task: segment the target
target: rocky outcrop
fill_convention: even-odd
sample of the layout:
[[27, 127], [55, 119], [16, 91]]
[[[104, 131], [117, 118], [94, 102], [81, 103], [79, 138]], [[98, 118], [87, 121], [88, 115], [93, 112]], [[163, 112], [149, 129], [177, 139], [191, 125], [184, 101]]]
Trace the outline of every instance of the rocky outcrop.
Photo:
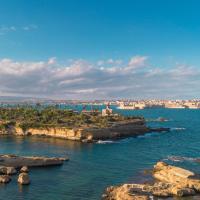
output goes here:
[[43, 167], [57, 165], [62, 165], [64, 162], [65, 161], [69, 160], [69, 158], [54, 158], [56, 157], [49, 158], [45, 157], [25, 156], [7, 155], [0, 155], [0, 165], [3, 166], [13, 167], [18, 168], [25, 166], [32, 167]]
[[170, 130], [167, 128], [149, 128], [145, 126], [138, 125], [134, 125], [128, 124], [130, 125], [115, 127], [98, 129], [93, 128], [89, 128], [85, 130], [87, 134], [88, 135], [84, 138], [86, 139], [82, 139], [82, 142], [96, 142], [100, 140], [116, 140], [131, 137], [135, 137], [146, 134], [146, 133], [155, 132], [166, 132]]
[[51, 128], [53, 127], [45, 128], [30, 128], [25, 131], [24, 131], [19, 127], [17, 127], [9, 128], [8, 134], [11, 134], [23, 136], [31, 135], [42, 136], [48, 136], [57, 138], [61, 138], [70, 140], [86, 142], [95, 142], [99, 140], [106, 140], [110, 139], [114, 140], [122, 138], [131, 137], [135, 137], [150, 132], [154, 132], [152, 131], [159, 132], [168, 131], [171, 129], [165, 128], [151, 128], [146, 126], [145, 123], [144, 119], [133, 119], [131, 120], [126, 120], [122, 121], [114, 122], [108, 125], [108, 127], [101, 128], [92, 126], [88, 127], [75, 128], [71, 129], [64, 127], [57, 127]]
[[20, 173], [18, 177], [18, 183], [23, 185], [27, 185], [30, 184], [30, 179], [28, 174], [23, 172], [24, 173]]
[[76, 128], [70, 129], [63, 127], [63, 128], [58, 127], [56, 128], [49, 128], [43, 129], [45, 128], [37, 129], [32, 128], [27, 130], [24, 134], [27, 135], [33, 135], [44, 136], [48, 136], [57, 138], [61, 138], [71, 140], [76, 140], [80, 141], [84, 136], [84, 130], [80, 128]]
[[143, 185], [135, 184], [124, 184], [124, 185], [117, 187], [112, 187], [114, 186], [109, 187], [106, 189], [106, 193], [102, 195], [102, 199], [105, 200], [150, 200], [149, 195], [145, 194], [145, 192], [143, 192]]
[[17, 173], [16, 169], [14, 167], [10, 167], [0, 166], [0, 173], [2, 174], [9, 175], [13, 175]]
[[20, 170], [20, 172], [23, 172], [28, 173], [29, 171], [28, 167], [27, 166], [23, 166]]
[[6, 175], [0, 175], [0, 183], [9, 183], [11, 180], [10, 176]]
[[178, 197], [194, 195], [200, 193], [200, 179], [196, 177], [194, 173], [188, 170], [178, 167], [169, 165], [163, 162], [159, 162], [154, 166], [153, 175], [154, 179], [155, 177], [155, 182], [151, 184], [126, 184], [119, 186], [114, 187], [112, 186], [107, 188], [105, 194], [103, 194], [102, 199], [107, 200], [143, 200], [148, 200], [152, 196], [163, 197], [178, 196]]
[[18, 177], [18, 183], [24, 185], [26, 185], [30, 183], [30, 179], [28, 174], [29, 170], [28, 166], [29, 167], [43, 167], [55, 165], [62, 165], [64, 161], [69, 160], [68, 158], [58, 158], [52, 157], [54, 158], [40, 157], [31, 157], [25, 156], [27, 157], [12, 155], [0, 155], [0, 183], [7, 183], [11, 181], [11, 179], [9, 175], [13, 175], [17, 173], [17, 170], [21, 171]]
[[200, 192], [200, 179], [195, 177], [197, 176], [192, 172], [188, 170], [182, 168], [169, 165], [163, 162], [158, 162], [154, 167], [154, 172], [153, 174], [154, 178], [162, 182], [169, 183], [172, 185], [175, 185], [175, 187], [180, 188], [186, 188], [191, 189], [197, 192]]

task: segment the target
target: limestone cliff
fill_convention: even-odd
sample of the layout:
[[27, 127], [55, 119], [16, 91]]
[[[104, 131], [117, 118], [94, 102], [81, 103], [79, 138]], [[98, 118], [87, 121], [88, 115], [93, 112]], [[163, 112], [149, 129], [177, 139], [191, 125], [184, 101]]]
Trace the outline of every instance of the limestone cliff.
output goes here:
[[18, 126], [14, 127], [10, 127], [7, 131], [8, 132], [4, 131], [4, 134], [9, 134], [25, 136], [28, 135], [49, 136], [51, 137], [60, 138], [85, 142], [94, 142], [100, 140], [113, 139], [117, 139], [129, 137], [134, 137], [140, 135], [142, 135], [148, 132], [156, 131], [160, 132], [163, 131], [167, 131], [170, 129], [163, 128], [159, 128], [153, 129], [146, 126], [143, 120], [128, 120], [130, 121], [125, 121], [114, 123], [111, 125], [107, 127], [101, 128], [92, 126], [88, 127], [72, 128], [60, 127], [38, 128], [30, 128], [25, 131], [21, 128]]
[[43, 136], [41, 135], [48, 136], [58, 138], [62, 138], [72, 140], [78, 140], [85, 139], [83, 135], [84, 130], [82, 129], [68, 129], [63, 127], [47, 128], [31, 128], [27, 130], [24, 132], [21, 128], [17, 127], [16, 126], [14, 134], [19, 135], [36, 135]]

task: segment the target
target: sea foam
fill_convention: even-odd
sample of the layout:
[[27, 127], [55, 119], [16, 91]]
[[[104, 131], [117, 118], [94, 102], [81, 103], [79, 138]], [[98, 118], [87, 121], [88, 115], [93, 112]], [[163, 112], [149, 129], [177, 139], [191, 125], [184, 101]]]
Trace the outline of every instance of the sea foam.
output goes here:
[[168, 159], [168, 161], [179, 162], [189, 161], [192, 162], [196, 162], [200, 160], [200, 158], [185, 157], [183, 156], [169, 156], [165, 159], [163, 159], [163, 161], [167, 161]]
[[181, 127], [175, 127], [170, 129], [172, 130], [170, 131], [178, 131], [185, 130], [187, 128]]
[[107, 144], [116, 143], [114, 141], [110, 140], [99, 140], [95, 143], [100, 144]]

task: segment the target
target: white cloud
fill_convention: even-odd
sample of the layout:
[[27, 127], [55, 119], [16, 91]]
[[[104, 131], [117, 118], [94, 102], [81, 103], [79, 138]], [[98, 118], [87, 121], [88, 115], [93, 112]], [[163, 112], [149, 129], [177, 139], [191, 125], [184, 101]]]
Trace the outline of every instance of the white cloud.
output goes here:
[[48, 64], [51, 65], [56, 64], [56, 57], [51, 57], [50, 59], [49, 57]]
[[120, 65], [124, 62], [120, 59], [115, 59], [117, 60], [110, 58], [107, 60], [101, 60], [97, 61], [97, 65], [100, 66], [107, 64], [110, 65], [117, 66], [115, 65]]
[[131, 58], [128, 64], [128, 67], [133, 68], [135, 68], [142, 67], [146, 65], [146, 60], [149, 58], [146, 56], [135, 56]]
[[97, 60], [97, 65], [99, 66], [103, 66], [101, 65], [105, 64], [104, 60], [99, 60], [98, 62]]
[[14, 26], [2, 26], [4, 25], [0, 26], [0, 35], [3, 35], [10, 32], [15, 32], [16, 31], [16, 27]]
[[[200, 72], [197, 68], [185, 65], [178, 65], [173, 68], [169, 68], [168, 70], [151, 66], [147, 62], [148, 60], [146, 56], [136, 56], [131, 58], [129, 63], [124, 63], [119, 66], [114, 65], [110, 66], [107, 62], [103, 62], [100, 67], [98, 63], [94, 64], [84, 60], [74, 60], [68, 65], [60, 65], [54, 56], [47, 61], [33, 62], [20, 62], [9, 59], [4, 59], [0, 60], [0, 94], [8, 95], [46, 97], [56, 98], [79, 99], [115, 98], [121, 98], [125, 97], [130, 98], [165, 98], [169, 97], [173, 98], [196, 97], [200, 97], [199, 87], [200, 83]], [[147, 69], [146, 66], [150, 66]]]
[[10, 26], [0, 25], [0, 35], [6, 35], [6, 34], [18, 31], [29, 31], [38, 29], [38, 26], [34, 24], [30, 24], [22, 27], [16, 26]]

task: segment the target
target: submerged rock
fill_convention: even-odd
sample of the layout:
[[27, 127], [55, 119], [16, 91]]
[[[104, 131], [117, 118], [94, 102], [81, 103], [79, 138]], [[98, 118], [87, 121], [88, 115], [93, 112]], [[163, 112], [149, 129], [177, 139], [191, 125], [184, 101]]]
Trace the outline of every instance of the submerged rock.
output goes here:
[[196, 177], [193, 172], [179, 167], [173, 166], [163, 162], [158, 162], [155, 166], [152, 174], [155, 179], [155, 182], [151, 184], [126, 184], [119, 186], [114, 187], [112, 186], [106, 189], [105, 193], [102, 197], [102, 199], [109, 200], [127, 200], [150, 199], [151, 196], [165, 197], [176, 196], [180, 197], [185, 196], [189, 196], [194, 195], [200, 192], [200, 179]]
[[159, 117], [157, 120], [157, 121], [161, 122], [165, 122], [169, 120], [163, 117]]
[[30, 179], [28, 173], [23, 173], [25, 172], [21, 173], [20, 173], [18, 177], [18, 183], [23, 184], [21, 185], [26, 185], [30, 184]]
[[43, 167], [55, 165], [62, 165], [64, 162], [65, 161], [69, 160], [69, 158], [62, 158], [50, 157], [52, 158], [44, 157], [28, 156], [24, 156], [8, 155], [0, 155], [0, 165], [5, 166], [14, 167], [19, 168], [24, 166], [31, 167]]
[[0, 175], [0, 183], [9, 183], [11, 180], [10, 176], [6, 175]]

